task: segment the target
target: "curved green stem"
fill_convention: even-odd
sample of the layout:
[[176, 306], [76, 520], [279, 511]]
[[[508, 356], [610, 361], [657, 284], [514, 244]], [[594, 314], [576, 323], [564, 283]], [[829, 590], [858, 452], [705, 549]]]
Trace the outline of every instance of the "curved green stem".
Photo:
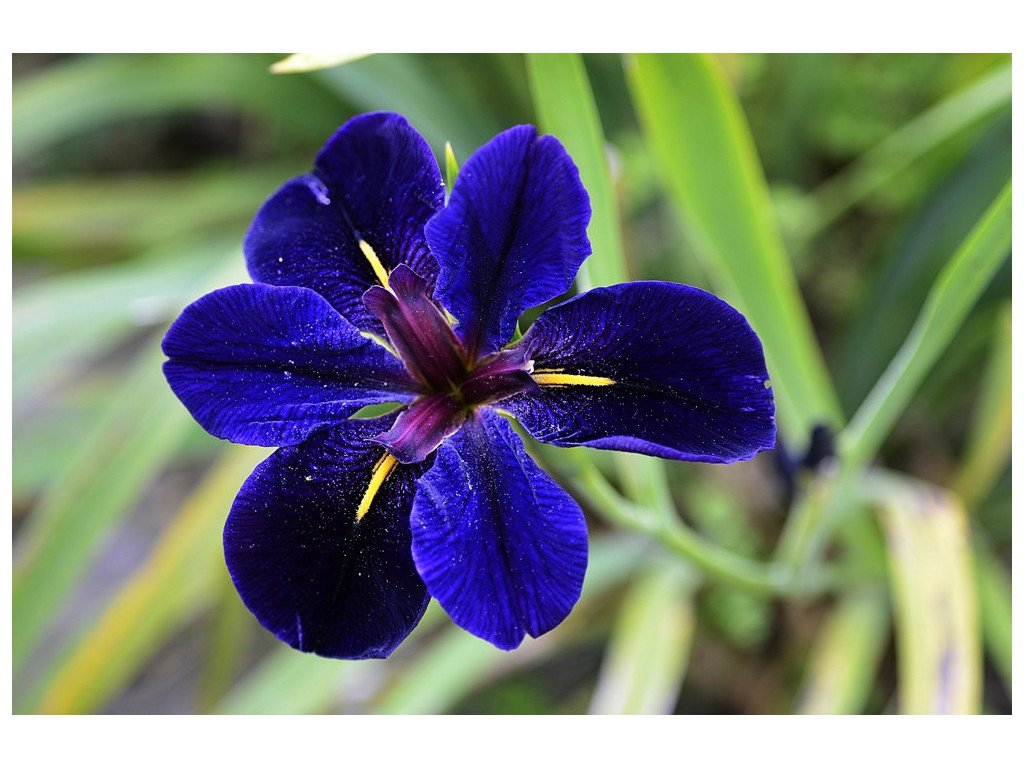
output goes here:
[[620, 495], [594, 466], [580, 463], [578, 474], [570, 479], [574, 491], [596, 511], [615, 525], [642, 533], [654, 539], [671, 551], [677, 553], [712, 577], [735, 586], [764, 594], [811, 594], [828, 589], [830, 579], [816, 579], [813, 585], [793, 578], [793, 571], [783, 564], [758, 562], [736, 555], [706, 539], [678, 521], [673, 509], [671, 516], [666, 509], [654, 510], [639, 506]]

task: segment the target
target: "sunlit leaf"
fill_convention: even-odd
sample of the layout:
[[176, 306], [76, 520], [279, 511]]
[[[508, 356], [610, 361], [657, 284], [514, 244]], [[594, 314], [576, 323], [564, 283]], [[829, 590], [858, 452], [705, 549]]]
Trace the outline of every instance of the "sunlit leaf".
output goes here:
[[796, 705], [796, 712], [802, 714], [855, 714], [862, 713], [877, 678], [878, 670], [889, 636], [889, 605], [880, 589], [861, 589], [842, 596], [826, 618], [812, 649], [807, 671]]
[[459, 166], [454, 151], [450, 142], [445, 142], [445, 172], [446, 186], [449, 196], [454, 186], [459, 170]]
[[591, 714], [669, 714], [674, 710], [688, 662], [695, 622], [692, 598], [694, 575], [679, 564], [668, 562], [651, 567], [634, 582], [623, 603], [604, 660], [590, 708]]
[[873, 477], [871, 491], [878, 505], [887, 542], [896, 630], [900, 711], [912, 714], [970, 714], [979, 711], [982, 673], [979, 618], [975, 595], [972, 557], [965, 512], [958, 498], [932, 485], [895, 475], [878, 474]]
[[276, 74], [287, 74], [301, 72], [306, 72], [333, 67], [371, 55], [366, 53], [295, 53], [271, 65], [270, 71]]
[[527, 68], [534, 100], [542, 131], [556, 136], [572, 157], [580, 171], [581, 180], [588, 192], [593, 213], [588, 233], [594, 251], [580, 270], [577, 279], [581, 290], [624, 282], [629, 279], [625, 263], [616, 196], [611, 177], [602, 126], [582, 58], [579, 54], [544, 53], [526, 55]]

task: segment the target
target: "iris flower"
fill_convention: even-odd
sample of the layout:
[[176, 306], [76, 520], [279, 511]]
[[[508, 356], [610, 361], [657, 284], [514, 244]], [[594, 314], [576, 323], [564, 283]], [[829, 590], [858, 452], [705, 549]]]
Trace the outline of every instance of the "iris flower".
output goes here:
[[[165, 375], [177, 396], [206, 431], [233, 442], [280, 448], [254, 470], [236, 497], [223, 530], [227, 568], [244, 602], [266, 628], [297, 649], [337, 658], [386, 657], [410, 634], [433, 596], [458, 625], [505, 650], [558, 626], [579, 598], [587, 562], [587, 532], [582, 508], [532, 460], [508, 419], [545, 444], [631, 451], [669, 459], [724, 462], [746, 459], [775, 443], [774, 407], [760, 341], [737, 310], [700, 289], [664, 282], [636, 282], [591, 290], [546, 310], [519, 340], [512, 341], [522, 312], [565, 294], [591, 248], [585, 232], [592, 212], [576, 167], [558, 140], [525, 125], [508, 129], [483, 146], [464, 164], [447, 204], [438, 164], [423, 138], [399, 114], [375, 113], [355, 117], [340, 128], [319, 153], [312, 173], [287, 182], [260, 209], [243, 244], [252, 284], [229, 286], [204, 296], [185, 309], [164, 338]], [[377, 418], [352, 418], [364, 405], [398, 402], [400, 407]]]

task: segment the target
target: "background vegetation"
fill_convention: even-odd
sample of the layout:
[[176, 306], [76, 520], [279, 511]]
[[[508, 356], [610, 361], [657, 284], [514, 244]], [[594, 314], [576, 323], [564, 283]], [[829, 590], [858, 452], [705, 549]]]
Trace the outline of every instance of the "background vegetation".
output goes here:
[[[1004, 712], [1010, 711], [1010, 59], [1003, 55], [795, 55], [759, 56], [380, 55], [309, 71], [271, 74], [276, 55], [15, 55], [13, 112], [14, 438], [14, 708], [16, 712], [375, 712], [583, 713]], [[218, 442], [195, 424], [162, 380], [159, 339], [183, 306], [215, 287], [247, 280], [239, 244], [258, 205], [284, 181], [307, 170], [318, 147], [351, 115], [377, 108], [403, 112], [442, 157], [446, 141], [460, 160], [504, 127], [528, 121], [561, 138], [577, 161], [592, 198], [594, 255], [577, 282], [580, 288], [632, 279], [674, 280], [711, 289], [743, 310], [764, 341], [779, 408], [780, 449], [743, 465], [702, 467], [585, 450], [530, 450], [586, 506], [593, 554], [581, 602], [562, 627], [508, 654], [455, 628], [435, 603], [410, 639], [388, 661], [336, 662], [294, 652], [263, 631], [241, 604], [224, 569], [219, 532], [237, 488], [266, 451]]]

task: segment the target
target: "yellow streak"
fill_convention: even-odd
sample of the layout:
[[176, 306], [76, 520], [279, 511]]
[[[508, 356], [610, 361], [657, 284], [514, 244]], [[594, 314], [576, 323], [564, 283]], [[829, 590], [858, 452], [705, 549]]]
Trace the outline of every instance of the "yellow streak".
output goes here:
[[176, 614], [170, 605], [178, 602], [171, 594], [186, 600], [213, 594], [223, 566], [223, 553], [219, 544], [224, 519], [215, 512], [229, 505], [240, 484], [252, 470], [254, 460], [265, 458], [269, 451], [231, 445], [202, 482], [182, 504], [172, 522], [165, 530], [146, 561], [130, 578], [66, 661], [56, 669], [36, 710], [40, 714], [85, 714], [94, 712], [111, 698], [126, 681], [125, 676], [137, 668], [132, 666], [161, 635], [155, 625], [139, 631], [159, 604], [157, 623]]
[[613, 385], [617, 382], [609, 378], [594, 376], [571, 374], [566, 374], [558, 372], [537, 371], [532, 374], [534, 381], [540, 386], [563, 386], [570, 385], [593, 386], [608, 386]]
[[360, 249], [369, 262], [377, 277], [384, 288], [389, 288], [388, 278], [388, 274], [371, 246], [364, 240], [360, 239], [359, 244]]
[[374, 466], [369, 484], [358, 508], [356, 522], [360, 521], [367, 514], [374, 499], [384, 482], [398, 464], [397, 459], [386, 451], [382, 457]]

